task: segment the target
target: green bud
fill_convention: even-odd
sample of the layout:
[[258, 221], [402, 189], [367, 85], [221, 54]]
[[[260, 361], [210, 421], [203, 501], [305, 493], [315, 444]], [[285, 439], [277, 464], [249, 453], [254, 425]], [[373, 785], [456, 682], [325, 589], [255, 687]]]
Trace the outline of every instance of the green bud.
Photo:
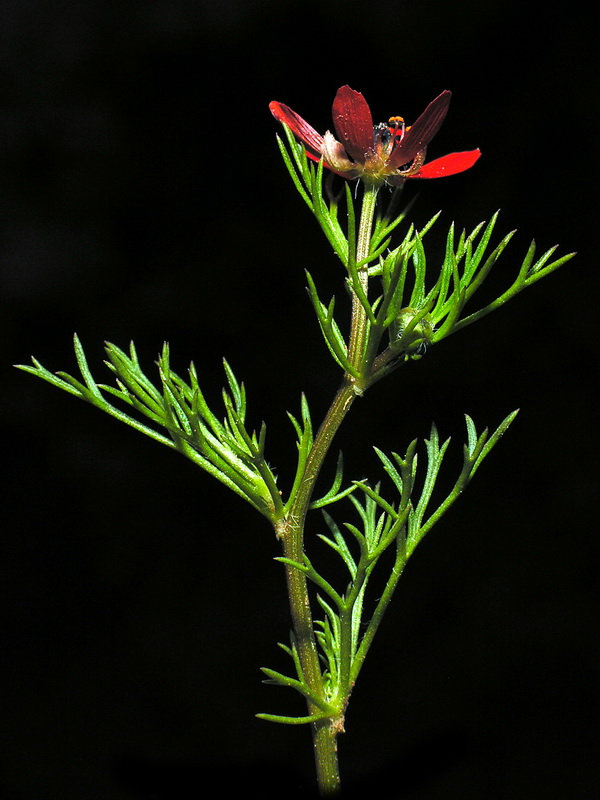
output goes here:
[[402, 352], [408, 357], [418, 360], [426, 351], [427, 347], [431, 344], [434, 330], [434, 324], [431, 316], [418, 309], [408, 307], [401, 310], [395, 320], [390, 327], [391, 341], [391, 348], [398, 353]]

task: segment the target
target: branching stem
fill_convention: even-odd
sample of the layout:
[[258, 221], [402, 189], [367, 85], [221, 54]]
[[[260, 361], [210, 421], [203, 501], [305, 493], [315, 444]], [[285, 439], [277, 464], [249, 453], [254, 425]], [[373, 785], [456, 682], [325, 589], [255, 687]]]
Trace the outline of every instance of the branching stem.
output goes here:
[[[282, 541], [283, 556], [300, 563], [304, 562], [304, 525], [314, 486], [332, 442], [355, 398], [367, 385], [358, 385], [356, 377], [346, 374], [316, 436], [307, 461], [303, 479], [291, 504], [289, 513], [277, 525], [277, 534]], [[292, 566], [286, 564], [286, 571], [291, 614], [298, 653], [305, 680], [316, 695], [324, 698], [324, 685], [315, 636], [306, 575]], [[337, 759], [337, 736], [343, 729], [344, 711], [347, 698], [337, 698], [336, 715], [312, 723], [313, 741], [318, 781], [322, 796], [333, 796], [339, 791], [340, 783]], [[354, 291], [352, 297], [352, 314], [348, 353], [350, 364], [364, 375], [363, 359], [368, 331], [368, 321], [364, 307]], [[358, 264], [368, 257], [378, 187], [366, 185], [365, 189], [359, 226], [355, 258]], [[359, 280], [365, 295], [367, 294], [368, 274], [366, 264], [359, 269]], [[319, 709], [308, 700], [309, 714], [319, 713]]]

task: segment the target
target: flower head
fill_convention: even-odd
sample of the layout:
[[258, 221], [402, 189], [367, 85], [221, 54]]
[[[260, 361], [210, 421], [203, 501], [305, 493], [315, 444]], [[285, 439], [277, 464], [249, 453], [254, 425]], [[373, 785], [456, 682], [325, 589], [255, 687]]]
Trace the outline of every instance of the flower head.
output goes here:
[[316, 162], [323, 159], [325, 166], [342, 177], [350, 180], [358, 178], [375, 185], [385, 183], [395, 186], [401, 185], [407, 178], [435, 178], [459, 173], [471, 167], [481, 155], [479, 149], [450, 154], [425, 164], [426, 148], [439, 129], [447, 113], [452, 93], [446, 90], [432, 101], [412, 126], [406, 126], [402, 117], [392, 117], [388, 122], [374, 125], [370, 109], [362, 94], [344, 85], [337, 92], [332, 109], [333, 123], [337, 138], [328, 130], [323, 137], [290, 107], [275, 101], [270, 103], [270, 110], [277, 120], [288, 125], [293, 134], [305, 144], [307, 156]]

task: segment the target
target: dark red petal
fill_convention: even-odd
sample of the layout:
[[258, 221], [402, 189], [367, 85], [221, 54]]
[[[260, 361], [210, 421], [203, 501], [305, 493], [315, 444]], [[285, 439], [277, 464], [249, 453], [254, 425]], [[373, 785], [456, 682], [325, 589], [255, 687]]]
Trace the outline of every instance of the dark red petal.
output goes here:
[[440, 158], [423, 165], [418, 172], [410, 177], [415, 178], [432, 178], [443, 177], [459, 173], [472, 167], [479, 158], [481, 154], [479, 149], [476, 150], [453, 153]]
[[451, 91], [444, 91], [428, 105], [425, 110], [407, 132], [401, 142], [393, 152], [388, 162], [390, 166], [399, 167], [412, 161], [418, 152], [426, 148], [439, 129], [447, 113], [451, 98]]
[[356, 161], [364, 164], [366, 152], [373, 149], [373, 123], [370, 109], [362, 94], [352, 89], [348, 86], [343, 86], [337, 92], [332, 109], [334, 127], [338, 137], [351, 157]]
[[288, 106], [273, 100], [269, 105], [269, 109], [273, 115], [278, 121], [288, 125], [292, 132], [306, 145], [320, 155], [323, 142], [323, 137], [315, 130], [301, 117]]

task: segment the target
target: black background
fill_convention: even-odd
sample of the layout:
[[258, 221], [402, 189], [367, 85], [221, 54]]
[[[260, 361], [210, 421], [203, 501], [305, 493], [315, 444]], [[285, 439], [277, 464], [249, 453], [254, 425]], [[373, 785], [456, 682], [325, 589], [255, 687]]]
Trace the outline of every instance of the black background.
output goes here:
[[[0, 272], [2, 284], [3, 465], [1, 791], [12, 800], [146, 800], [262, 792], [261, 796], [312, 796], [314, 782], [309, 732], [257, 721], [255, 712], [302, 712], [293, 694], [262, 685], [259, 666], [289, 669], [276, 641], [287, 641], [289, 622], [277, 544], [262, 518], [184, 459], [10, 366], [35, 354], [48, 369], [75, 371], [70, 336], [78, 331], [97, 379], [104, 379], [102, 341], [134, 342], [149, 368], [164, 339], [171, 343], [174, 365], [182, 372], [193, 358], [208, 396], [218, 408], [224, 355], [247, 385], [253, 423], [268, 422], [270, 460], [288, 487], [295, 445], [285, 410], [297, 413], [302, 389], [318, 421], [338, 383], [305, 295], [303, 270], [309, 267], [325, 297], [336, 291], [343, 306], [340, 268], [284, 171], [275, 144], [276, 125], [266, 108], [272, 98], [287, 103], [323, 132], [335, 90], [345, 82], [364, 93], [377, 120], [401, 113], [410, 121], [444, 88], [455, 92], [450, 112], [429, 156], [480, 146], [484, 155], [472, 171], [450, 179], [410, 184], [417, 223], [445, 210], [430, 243], [439, 252], [448, 223], [471, 227], [501, 207], [498, 234], [519, 228], [490, 282], [490, 292], [508, 286], [533, 236], [542, 250], [560, 242], [562, 252], [579, 251], [577, 259], [477, 325], [451, 338], [377, 387], [355, 406], [341, 436], [349, 477], [378, 476], [372, 445], [401, 451], [435, 419], [443, 437], [453, 435], [446, 480], [457, 470], [465, 411], [481, 426], [495, 425], [516, 406], [522, 413], [466, 493], [411, 561], [352, 698], [340, 747], [341, 770], [349, 792], [387, 798], [592, 798], [598, 783], [598, 563], [595, 406], [598, 266], [593, 247], [598, 215], [598, 75], [591, 20], [574, 4], [552, 8], [514, 2], [253, 2], [4, 0], [0, 12]], [[309, 537], [323, 529], [316, 516]]]

